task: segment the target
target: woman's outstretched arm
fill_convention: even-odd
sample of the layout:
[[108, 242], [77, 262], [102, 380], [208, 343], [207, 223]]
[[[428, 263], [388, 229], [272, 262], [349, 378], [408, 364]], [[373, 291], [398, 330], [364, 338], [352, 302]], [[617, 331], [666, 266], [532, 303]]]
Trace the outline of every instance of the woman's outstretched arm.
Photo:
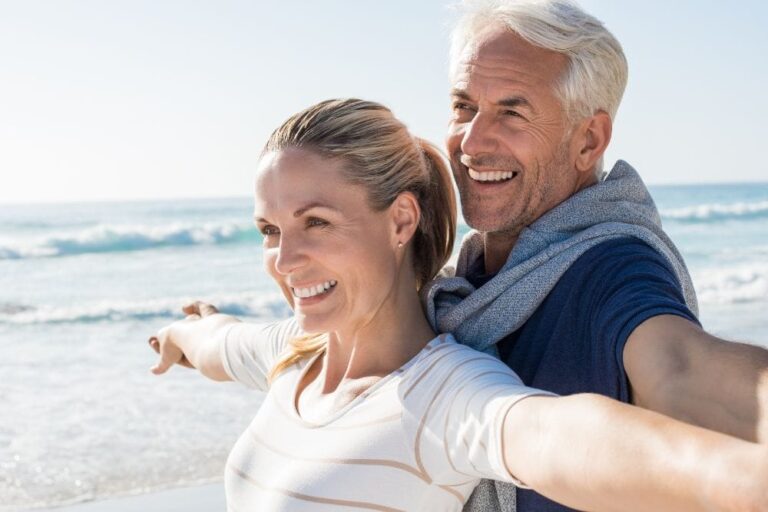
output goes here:
[[511, 407], [504, 420], [503, 443], [504, 462], [511, 474], [544, 496], [579, 510], [600, 511], [768, 511], [768, 448], [678, 421], [651, 411], [621, 403], [598, 395], [581, 394], [562, 397], [529, 397]]
[[216, 381], [232, 380], [225, 370], [221, 356], [221, 344], [228, 328], [240, 321], [229, 315], [220, 314], [214, 306], [205, 303], [197, 302], [184, 307], [184, 312], [188, 315], [186, 319], [172, 323], [159, 331], [156, 336], [150, 337], [149, 344], [161, 356], [151, 371], [158, 375], [164, 373], [175, 364], [197, 369], [205, 376]]

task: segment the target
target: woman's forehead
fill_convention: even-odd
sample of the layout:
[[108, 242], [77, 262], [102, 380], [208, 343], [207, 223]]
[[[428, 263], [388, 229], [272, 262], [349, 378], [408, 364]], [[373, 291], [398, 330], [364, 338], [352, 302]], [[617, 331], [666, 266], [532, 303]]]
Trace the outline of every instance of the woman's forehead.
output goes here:
[[343, 172], [343, 161], [336, 159], [328, 159], [307, 150], [293, 148], [265, 154], [260, 162], [256, 178], [255, 197], [255, 213], [292, 213], [304, 211], [308, 205], [321, 205], [341, 211], [361, 207], [364, 203], [365, 194], [360, 192], [362, 187], [349, 183], [345, 178]]

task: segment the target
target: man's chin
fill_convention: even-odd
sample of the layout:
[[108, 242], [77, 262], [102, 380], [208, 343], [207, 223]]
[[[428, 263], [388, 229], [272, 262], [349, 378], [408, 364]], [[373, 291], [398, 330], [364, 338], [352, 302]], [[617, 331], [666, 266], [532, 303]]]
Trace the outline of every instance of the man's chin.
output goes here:
[[477, 217], [470, 217], [465, 214], [464, 216], [466, 224], [471, 228], [477, 231], [485, 233], [506, 232], [510, 230], [510, 226], [506, 223], [497, 218]]

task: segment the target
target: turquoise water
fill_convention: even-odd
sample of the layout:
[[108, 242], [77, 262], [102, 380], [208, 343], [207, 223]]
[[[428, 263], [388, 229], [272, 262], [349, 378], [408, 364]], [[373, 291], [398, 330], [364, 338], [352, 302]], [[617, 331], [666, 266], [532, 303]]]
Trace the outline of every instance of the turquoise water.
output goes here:
[[[281, 318], [290, 314], [280, 294], [261, 270], [260, 237], [251, 224], [249, 198], [21, 206], [0, 206], [0, 376], [0, 404], [0, 511], [43, 506], [219, 479], [226, 454], [259, 405], [261, 397], [231, 384], [213, 384], [180, 367], [160, 378], [149, 373], [155, 357], [145, 344], [149, 334], [180, 315], [180, 305], [195, 297], [220, 305], [223, 311], [259, 321]], [[768, 344], [768, 184], [736, 185], [652, 187], [665, 226], [686, 257], [700, 298], [702, 321], [707, 328], [726, 337]]]

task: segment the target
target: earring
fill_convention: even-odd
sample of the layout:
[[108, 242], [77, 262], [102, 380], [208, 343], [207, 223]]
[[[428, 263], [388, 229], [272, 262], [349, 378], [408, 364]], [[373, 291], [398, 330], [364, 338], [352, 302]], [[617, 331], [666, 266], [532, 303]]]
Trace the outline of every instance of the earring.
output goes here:
[[402, 241], [399, 241], [397, 245], [398, 248], [402, 248], [403, 246], [403, 245]]

